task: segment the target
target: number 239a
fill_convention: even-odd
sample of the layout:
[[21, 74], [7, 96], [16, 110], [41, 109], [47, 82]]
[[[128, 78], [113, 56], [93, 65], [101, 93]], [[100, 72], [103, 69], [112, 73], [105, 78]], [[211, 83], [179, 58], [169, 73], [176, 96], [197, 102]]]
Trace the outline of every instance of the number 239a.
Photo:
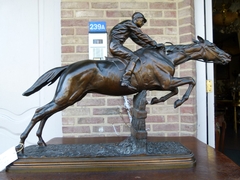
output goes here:
[[106, 30], [105, 25], [101, 24], [90, 24], [90, 28], [89, 26], [90, 30], [105, 30], [105, 28]]

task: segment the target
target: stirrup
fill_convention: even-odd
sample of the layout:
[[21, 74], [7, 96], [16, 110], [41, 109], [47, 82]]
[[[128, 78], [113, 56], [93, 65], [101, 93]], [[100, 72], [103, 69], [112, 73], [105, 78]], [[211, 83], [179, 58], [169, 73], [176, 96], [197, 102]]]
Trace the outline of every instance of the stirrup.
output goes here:
[[131, 85], [129, 81], [125, 80], [122, 80], [121, 82], [121, 86], [125, 86], [132, 90], [137, 91], [137, 89]]

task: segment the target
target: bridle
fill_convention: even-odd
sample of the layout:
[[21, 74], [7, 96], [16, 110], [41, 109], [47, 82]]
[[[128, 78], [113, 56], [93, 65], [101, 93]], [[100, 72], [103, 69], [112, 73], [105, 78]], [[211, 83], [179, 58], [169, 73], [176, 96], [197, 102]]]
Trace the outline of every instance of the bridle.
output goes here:
[[[208, 49], [210, 48], [203, 43], [199, 43], [199, 44], [205, 52], [206, 53], [207, 52], [211, 54], [211, 56], [212, 54], [214, 58], [219, 59], [217, 55], [210, 50]], [[214, 63], [214, 61], [209, 61], [205, 59], [198, 59], [198, 61], [208, 63]], [[216, 61], [215, 63], [217, 63]]]

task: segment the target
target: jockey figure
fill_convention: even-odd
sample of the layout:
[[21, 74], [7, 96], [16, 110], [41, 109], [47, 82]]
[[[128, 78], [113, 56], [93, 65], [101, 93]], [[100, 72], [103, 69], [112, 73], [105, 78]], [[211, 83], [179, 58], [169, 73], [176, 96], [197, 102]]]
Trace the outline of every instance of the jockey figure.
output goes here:
[[140, 29], [147, 21], [142, 13], [138, 12], [135, 12], [132, 16], [132, 20], [126, 20], [114, 26], [110, 32], [110, 46], [109, 44], [110, 51], [113, 56], [128, 60], [129, 62], [125, 70], [125, 72], [121, 80], [121, 86], [126, 86], [130, 89], [136, 91], [137, 89], [131, 85], [130, 79], [137, 60], [139, 60], [139, 57], [137, 56], [130, 50], [124, 46], [123, 45], [126, 40], [130, 37], [135, 43], [142, 47], [151, 46], [160, 48], [164, 48], [164, 44], [158, 44], [147, 35], [143, 33]]

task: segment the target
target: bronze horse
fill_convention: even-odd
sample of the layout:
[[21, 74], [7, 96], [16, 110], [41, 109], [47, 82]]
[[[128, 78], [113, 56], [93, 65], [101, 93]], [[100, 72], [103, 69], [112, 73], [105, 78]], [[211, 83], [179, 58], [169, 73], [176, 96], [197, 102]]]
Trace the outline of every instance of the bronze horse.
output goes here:
[[46, 121], [51, 115], [64, 109], [78, 101], [79, 101], [88, 93], [98, 93], [108, 95], [118, 96], [134, 94], [143, 90], [157, 90], [170, 91], [170, 93], [158, 99], [156, 97], [152, 99], [151, 104], [153, 104], [165, 101], [178, 93], [178, 87], [189, 83], [189, 86], [182, 98], [175, 101], [174, 106], [175, 108], [181, 105], [188, 99], [191, 92], [195, 85], [195, 80], [191, 77], [182, 77], [180, 78], [174, 77], [175, 70], [175, 66], [183, 63], [189, 60], [200, 60], [206, 62], [210, 62], [226, 64], [231, 60], [230, 55], [221, 50], [212, 43], [199, 37], [198, 38], [199, 41], [195, 40], [193, 44], [187, 45], [174, 45], [166, 46], [165, 52], [161, 49], [150, 47], [141, 48], [135, 52], [142, 60], [137, 62], [131, 81], [132, 85], [137, 88], [137, 91], [133, 91], [120, 85], [120, 80], [124, 72], [125, 64], [115, 58], [107, 58], [110, 59], [105, 61], [85, 60], [81, 61], [65, 66], [52, 69], [41, 76], [23, 95], [28, 96], [40, 90], [40, 89], [48, 84], [52, 84], [60, 77], [56, 91], [53, 100], [42, 107], [38, 108], [26, 129], [21, 135], [19, 144], [16, 148], [17, 152], [24, 151], [24, 142], [33, 127], [40, 121], [40, 124], [36, 134], [39, 137], [38, 146], [45, 146], [46, 144], [42, 138], [42, 131]]

